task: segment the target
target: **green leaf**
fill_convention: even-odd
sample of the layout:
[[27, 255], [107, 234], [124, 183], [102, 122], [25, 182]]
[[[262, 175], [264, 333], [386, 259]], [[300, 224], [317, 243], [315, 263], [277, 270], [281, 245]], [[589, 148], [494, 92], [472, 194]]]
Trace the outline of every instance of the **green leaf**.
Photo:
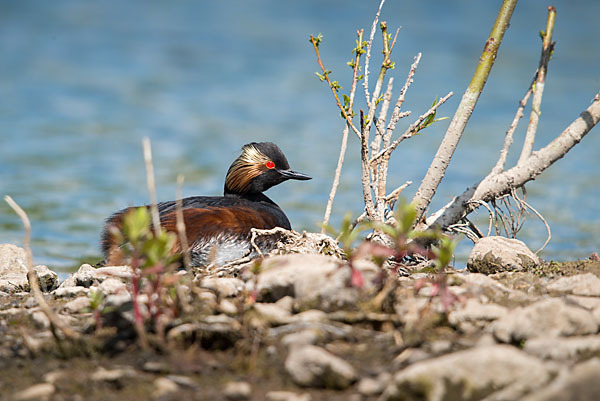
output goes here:
[[126, 213], [123, 222], [123, 231], [127, 240], [135, 247], [141, 241], [150, 233], [150, 215], [146, 207], [138, 207]]

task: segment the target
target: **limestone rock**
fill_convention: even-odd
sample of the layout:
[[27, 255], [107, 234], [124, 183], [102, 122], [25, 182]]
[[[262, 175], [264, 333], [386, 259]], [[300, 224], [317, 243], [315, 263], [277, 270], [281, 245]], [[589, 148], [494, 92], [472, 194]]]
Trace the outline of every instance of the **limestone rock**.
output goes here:
[[27, 290], [29, 287], [27, 276], [27, 263], [26, 265], [27, 256], [24, 249], [12, 244], [0, 244], [0, 291], [11, 293], [21, 291]]
[[41, 383], [32, 386], [14, 395], [14, 401], [36, 401], [47, 400], [55, 393], [56, 389], [54, 385], [49, 383]]
[[355, 370], [349, 363], [319, 347], [311, 345], [301, 345], [291, 348], [285, 362], [285, 369], [295, 383], [301, 386], [312, 387], [319, 387], [335, 389], [345, 389], [357, 380], [357, 374]]
[[247, 382], [241, 382], [233, 381], [227, 383], [223, 391], [223, 394], [227, 400], [234, 401], [242, 401], [250, 399], [252, 391], [250, 384]]
[[598, 380], [600, 369], [600, 360], [596, 357], [573, 367], [566, 369], [548, 386], [537, 392], [533, 393], [528, 397], [523, 399], [523, 401], [596, 401], [600, 392], [600, 380]]
[[591, 296], [596, 297], [600, 296], [600, 278], [590, 272], [585, 274], [579, 274], [571, 276], [563, 277], [557, 279], [548, 284], [546, 288], [550, 291], [554, 291], [564, 293], [583, 296]]
[[492, 328], [494, 336], [500, 341], [508, 343], [521, 341], [536, 337], [545, 336], [550, 337], [583, 335], [597, 333], [598, 326], [591, 312], [575, 306], [567, 305], [563, 300], [556, 298], [548, 298], [524, 307], [517, 307], [499, 320], [495, 321]]
[[600, 335], [582, 336], [565, 338], [555, 337], [541, 337], [528, 340], [525, 345], [524, 351], [539, 358], [544, 359], [563, 361], [576, 360], [581, 360], [600, 354]]
[[130, 266], [110, 266], [98, 268], [95, 268], [88, 264], [82, 264], [76, 273], [71, 274], [58, 288], [65, 288], [77, 286], [88, 288], [94, 285], [98, 285], [107, 279], [111, 278], [126, 281], [130, 278], [132, 274]]
[[515, 239], [511, 239], [499, 236], [491, 236], [480, 239], [473, 248], [469, 256], [467, 264], [467, 269], [472, 272], [478, 272], [486, 274], [491, 274], [503, 271], [518, 271], [525, 270], [538, 265], [540, 261], [537, 255], [530, 250], [523, 242]]
[[394, 375], [380, 400], [385, 401], [413, 401], [466, 400], [519, 400], [522, 395], [542, 386], [552, 378], [551, 372], [542, 362], [511, 346], [503, 345], [495, 345], [486, 347], [478, 347], [415, 363]]
[[44, 292], [48, 292], [52, 291], [58, 287], [59, 282], [57, 273], [51, 270], [45, 265], [39, 265], [34, 267], [40, 289]]
[[158, 400], [168, 397], [169, 395], [178, 391], [179, 387], [175, 382], [165, 377], [159, 377], [153, 381], [155, 389], [152, 394], [152, 398]]
[[300, 394], [288, 391], [271, 391], [266, 393], [265, 397], [266, 401], [312, 401], [311, 395], [307, 393]]
[[238, 295], [243, 290], [244, 286], [244, 282], [242, 280], [235, 278], [221, 277], [212, 277], [208, 278], [201, 279], [200, 286], [203, 288], [209, 289], [213, 291], [221, 297], [233, 297]]
[[380, 395], [385, 389], [389, 383], [391, 379], [391, 374], [385, 372], [374, 378], [369, 377], [361, 379], [357, 384], [357, 388], [358, 392], [364, 396], [371, 396]]
[[289, 323], [291, 320], [291, 316], [290, 312], [284, 309], [278, 305], [273, 303], [255, 303], [253, 306], [254, 310], [270, 325], [281, 325]]
[[[296, 303], [304, 309], [316, 306], [324, 310], [355, 304], [360, 290], [349, 285], [351, 270], [340, 264], [339, 259], [320, 255], [303, 255], [291, 254], [272, 257], [265, 260], [263, 269], [257, 277], [256, 288], [258, 292], [258, 299], [264, 302], [273, 302], [290, 295], [296, 299]], [[360, 271], [363, 276], [366, 288], [370, 288], [372, 279], [378, 270], [374, 264], [361, 264]]]
[[66, 303], [63, 307], [65, 311], [72, 314], [79, 313], [90, 307], [90, 298], [86, 296], [81, 296], [70, 301]]
[[493, 303], [487, 304], [483, 304], [474, 299], [469, 299], [464, 307], [456, 309], [450, 312], [448, 316], [449, 323], [460, 328], [464, 332], [471, 332], [484, 327], [487, 323], [500, 318], [507, 314], [507, 308]]

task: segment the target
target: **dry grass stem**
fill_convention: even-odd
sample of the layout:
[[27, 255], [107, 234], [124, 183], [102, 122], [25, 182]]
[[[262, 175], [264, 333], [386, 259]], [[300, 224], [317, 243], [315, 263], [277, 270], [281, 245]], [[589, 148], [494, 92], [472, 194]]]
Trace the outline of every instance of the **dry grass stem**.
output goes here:
[[182, 189], [184, 181], [184, 176], [180, 173], [177, 178], [176, 208], [176, 225], [182, 253], [184, 266], [185, 268], [189, 268], [191, 265], [191, 259], [189, 246], [187, 237], [186, 232], [186, 228], [183, 214], [182, 199]]
[[[40, 308], [49, 320], [51, 327], [59, 329], [67, 338], [76, 339], [80, 337], [79, 333], [75, 332], [74, 330], [60, 322], [57, 316], [47, 303], [40, 289], [37, 276], [34, 270], [32, 252], [30, 244], [31, 232], [31, 224], [26, 212], [8, 195], [3, 198], [20, 218], [25, 228], [24, 246], [26, 253], [26, 261], [27, 275], [29, 282], [31, 291]], [[56, 335], [55, 330], [51, 329], [57, 341], [61, 341]]]
[[[342, 133], [342, 140], [339, 154], [331, 190], [329, 196], [322, 224], [321, 234], [324, 234], [330, 218], [333, 202], [338, 188], [343, 164], [347, 147], [347, 143], [350, 125], [347, 121]], [[349, 96], [348, 110], [352, 115], [353, 109], [354, 101], [358, 79], [358, 73], [360, 62], [361, 53], [357, 51], [355, 57], [354, 61], [352, 85]], [[364, 30], [357, 30], [358, 44], [362, 43], [363, 31]], [[317, 55], [319, 59], [319, 54], [317, 51]]]
[[158, 237], [160, 233], [160, 219], [157, 204], [156, 188], [152, 158], [151, 143], [149, 137], [144, 137], [142, 141], [144, 158], [145, 163], [147, 187], [151, 204], [151, 214], [155, 235]]

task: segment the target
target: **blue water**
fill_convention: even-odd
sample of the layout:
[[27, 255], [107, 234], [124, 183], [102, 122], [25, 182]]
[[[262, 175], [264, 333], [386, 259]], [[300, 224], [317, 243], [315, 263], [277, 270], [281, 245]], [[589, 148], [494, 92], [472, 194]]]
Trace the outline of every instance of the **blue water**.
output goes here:
[[[185, 174], [184, 195], [221, 194], [224, 174], [244, 142], [268, 140], [280, 144], [294, 169], [314, 176], [311, 182], [288, 182], [267, 193], [285, 209], [295, 229], [318, 230], [332, 180], [343, 124], [328, 88], [313, 75], [318, 69], [308, 35], [323, 32], [322, 55], [334, 78], [348, 89], [351, 70], [344, 64], [350, 59], [356, 27], [368, 31], [379, 1], [171, 1], [137, 1], [25, 0], [0, 3], [0, 195], [9, 194], [26, 209], [33, 223], [34, 261], [64, 270], [99, 255], [98, 238], [104, 218], [119, 208], [148, 202], [140, 141], [146, 135], [152, 140], [159, 199], [174, 199], [177, 173]], [[456, 94], [438, 114], [451, 117], [472, 74], [499, 5], [500, 1], [387, 1], [382, 17], [391, 28], [402, 25], [393, 57], [397, 67], [392, 72], [399, 87], [417, 51], [424, 55], [404, 107], [417, 115], [426, 110], [434, 98], [452, 90]], [[540, 47], [538, 31], [546, 26], [546, 2], [523, 0], [517, 7], [493, 72], [432, 206], [433, 211], [482, 177], [494, 165], [506, 129], [538, 63]], [[528, 186], [529, 202], [547, 218], [554, 236], [541, 257], [558, 260], [582, 258], [599, 249], [600, 128], [595, 128], [575, 149]], [[536, 147], [546, 145], [586, 107], [600, 87], [599, 1], [581, 0], [555, 3], [558, 13], [555, 31], [556, 49], [549, 71]], [[412, 196], [425, 172], [450, 120], [445, 120], [402, 145], [392, 158], [389, 189], [409, 180], [416, 182], [405, 193]], [[347, 210], [359, 215], [362, 203], [357, 140], [352, 136], [332, 222], [336, 225]], [[4, 202], [0, 206], [0, 242], [21, 243], [23, 234], [19, 220]], [[545, 228], [531, 217], [520, 235], [535, 250], [545, 241]], [[462, 264], [470, 244], [464, 240], [459, 248], [457, 262]], [[524, 133], [520, 129], [515, 145], [520, 145]], [[483, 229], [485, 215], [482, 211], [478, 219]]]

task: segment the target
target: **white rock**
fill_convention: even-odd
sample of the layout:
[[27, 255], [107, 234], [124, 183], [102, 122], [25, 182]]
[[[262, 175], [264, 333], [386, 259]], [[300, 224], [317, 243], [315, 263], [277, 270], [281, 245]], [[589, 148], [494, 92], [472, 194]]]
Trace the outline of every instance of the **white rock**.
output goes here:
[[271, 391], [266, 393], [265, 397], [266, 401], [312, 401], [312, 397], [308, 393], [304, 393], [300, 394], [288, 391]]
[[36, 401], [47, 400], [54, 394], [56, 390], [54, 385], [49, 383], [40, 383], [32, 386], [22, 391], [15, 394], [13, 399], [16, 401]]
[[221, 278], [217, 277], [212, 277], [208, 278], [201, 279], [200, 286], [203, 288], [209, 289], [213, 291], [221, 297], [233, 297], [239, 295], [244, 288], [244, 283], [242, 280], [235, 278], [231, 278], [225, 277]]
[[89, 297], [85, 296], [81, 296], [70, 301], [65, 304], [63, 308], [66, 312], [74, 314], [84, 312], [85, 309], [90, 307], [90, 301]]
[[576, 295], [587, 296], [592, 296], [596, 297], [600, 296], [600, 278], [590, 272], [585, 274], [579, 274], [571, 276], [563, 277], [554, 280], [545, 287], [550, 291], [554, 291]]
[[468, 256], [467, 269], [472, 272], [478, 272], [486, 274], [490, 274], [503, 271], [518, 271], [533, 267], [540, 264], [540, 260], [537, 255], [530, 250], [522, 241], [499, 236], [492, 236], [479, 239]]
[[57, 298], [71, 298], [89, 294], [89, 288], [79, 286], [75, 287], [66, 287], [58, 286], [60, 287], [51, 292], [51, 296], [52, 295]]
[[493, 323], [493, 334], [498, 340], [506, 343], [517, 342], [540, 336], [568, 336], [592, 334], [597, 332], [598, 326], [590, 312], [579, 307], [566, 305], [563, 300], [556, 298], [549, 298], [524, 307], [517, 307], [506, 315]]
[[0, 244], [0, 291], [11, 293], [15, 292], [28, 290], [29, 284], [27, 277], [27, 263], [26, 265], [27, 256], [24, 249], [11, 244]]
[[538, 391], [532, 393], [521, 401], [597, 401], [600, 393], [600, 382], [599, 378], [600, 366], [600, 360], [596, 357], [587, 361], [571, 367], [565, 368], [558, 377], [554, 379], [551, 383]]
[[474, 400], [518, 400], [525, 394], [544, 385], [552, 379], [552, 374], [541, 361], [511, 346], [505, 345], [494, 345], [494, 346], [474, 348], [415, 363], [395, 374], [379, 400], [384, 401], [400, 400], [411, 401]]
[[242, 401], [250, 399], [252, 391], [251, 385], [247, 382], [228, 382], [223, 390], [223, 394], [227, 400], [234, 401]]
[[98, 285], [98, 289], [106, 295], [114, 294], [123, 293], [127, 292], [127, 286], [121, 279], [115, 278], [110, 277], [105, 279]]
[[389, 383], [391, 379], [391, 374], [385, 372], [374, 378], [367, 377], [360, 380], [357, 385], [357, 389], [359, 393], [365, 396], [373, 396], [380, 395], [385, 389]]
[[128, 366], [124, 366], [126, 367], [111, 369], [106, 369], [100, 366], [95, 372], [91, 374], [90, 379], [93, 381], [101, 381], [114, 382], [123, 379], [131, 378], [137, 376], [136, 370]]
[[38, 265], [34, 267], [34, 270], [38, 280], [38, 284], [41, 290], [45, 292], [49, 292], [52, 291], [58, 287], [58, 282], [59, 282], [57, 273], [51, 270], [45, 265]]
[[237, 305], [231, 300], [226, 298], [222, 300], [221, 301], [217, 308], [219, 312], [223, 313], [230, 316], [234, 316], [237, 315], [239, 311]]
[[290, 312], [282, 308], [278, 305], [273, 303], [255, 303], [253, 306], [254, 310], [257, 311], [266, 322], [272, 325], [281, 325], [289, 323], [291, 320], [291, 316]]
[[179, 387], [176, 383], [169, 379], [165, 377], [160, 377], [155, 379], [153, 383], [155, 388], [154, 392], [152, 394], [152, 399], [160, 399], [178, 391]]
[[[347, 266], [341, 265], [339, 259], [315, 254], [290, 254], [267, 258], [263, 263], [264, 267], [257, 277], [256, 288], [258, 292], [258, 297], [260, 301], [274, 302], [286, 296], [293, 296], [298, 304], [318, 306], [323, 309], [335, 309], [347, 305], [354, 305], [357, 301], [360, 290], [349, 285], [350, 275], [350, 270]], [[363, 275], [366, 289], [372, 288], [372, 280], [375, 276], [376, 272], [374, 265], [363, 264], [360, 271]]]
[[600, 335], [594, 335], [592, 336], [582, 336], [565, 338], [557, 337], [541, 337], [528, 340], [525, 344], [524, 351], [535, 356], [542, 359], [546, 359], [562, 361], [575, 360], [581, 360], [600, 353]]
[[492, 321], [500, 318], [507, 314], [507, 308], [496, 304], [483, 304], [475, 299], [469, 299], [464, 306], [454, 310], [449, 313], [448, 318], [449, 323], [460, 328], [464, 332], [472, 332], [473, 328], [477, 329], [482, 328], [488, 323]]
[[348, 387], [357, 380], [357, 374], [355, 370], [349, 363], [319, 347], [311, 345], [300, 345], [290, 349], [288, 356], [285, 361], [285, 369], [295, 383], [301, 386], [314, 387], [322, 387], [336, 389], [344, 389]]
[[294, 322], [324, 322], [328, 320], [328, 316], [326, 312], [319, 310], [315, 309], [312, 309], [293, 315], [291, 320]]
[[82, 264], [76, 273], [72, 273], [60, 286], [60, 288], [65, 288], [77, 286], [88, 288], [93, 285], [97, 285], [110, 278], [115, 279], [121, 279], [121, 281], [128, 281], [132, 275], [131, 267], [127, 266], [112, 266], [96, 268], [88, 264]]
[[50, 322], [48, 318], [45, 313], [40, 310], [36, 310], [38, 311], [34, 311], [31, 315], [31, 318], [36, 327], [42, 329], [46, 329], [50, 327]]
[[307, 344], [314, 345], [320, 340], [324, 338], [324, 334], [321, 330], [314, 328], [310, 328], [291, 333], [286, 335], [281, 338], [281, 342], [284, 346], [289, 347]]

